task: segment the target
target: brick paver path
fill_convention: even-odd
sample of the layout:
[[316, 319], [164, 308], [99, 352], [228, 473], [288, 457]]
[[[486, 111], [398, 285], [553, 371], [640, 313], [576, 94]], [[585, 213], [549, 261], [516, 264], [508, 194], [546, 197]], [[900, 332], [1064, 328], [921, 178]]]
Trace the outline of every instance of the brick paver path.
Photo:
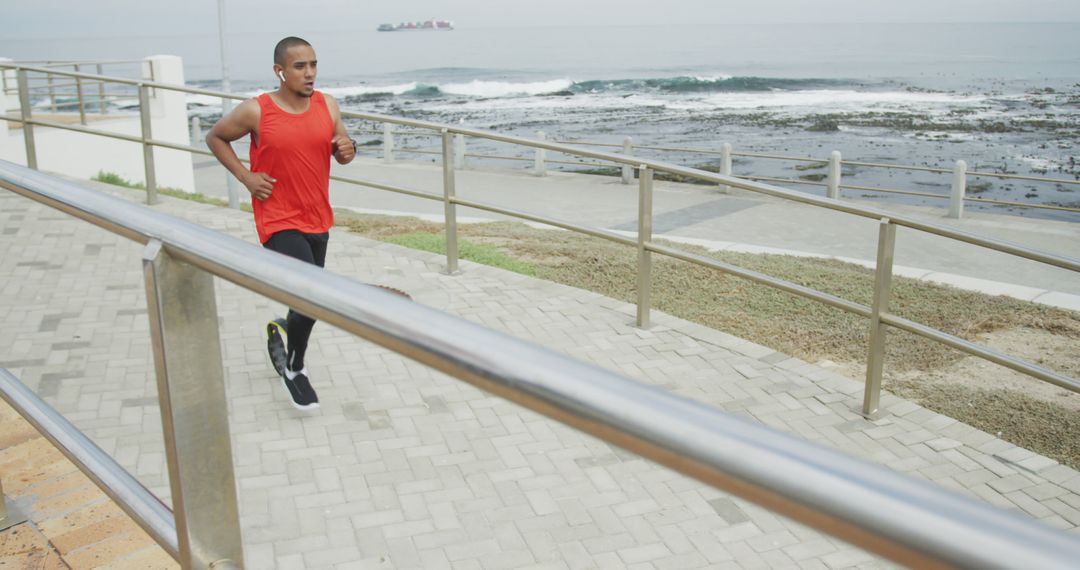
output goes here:
[[[875, 557], [582, 434], [320, 323], [316, 328], [307, 364], [323, 403], [318, 413], [304, 414], [289, 407], [263, 353], [262, 324], [284, 308], [229, 283], [218, 281], [218, 299], [246, 557], [249, 568], [731, 568], [775, 567], [832, 568], [889, 566]], [[417, 301], [783, 430], [1014, 510], [1075, 533], [1080, 521], [1080, 476], [1072, 469], [905, 401], [883, 396], [890, 415], [871, 423], [857, 415], [862, 383], [729, 335], [655, 313], [652, 330], [635, 329], [631, 305], [579, 290], [465, 262], [460, 276], [443, 275], [443, 258], [333, 231], [327, 269], [410, 292]], [[4, 323], [0, 362], [49, 401], [160, 496], [168, 494], [140, 264], [141, 246], [4, 191], [0, 193], [0, 322]], [[158, 209], [254, 242], [250, 214], [168, 199]], [[110, 190], [135, 200], [137, 193]]]

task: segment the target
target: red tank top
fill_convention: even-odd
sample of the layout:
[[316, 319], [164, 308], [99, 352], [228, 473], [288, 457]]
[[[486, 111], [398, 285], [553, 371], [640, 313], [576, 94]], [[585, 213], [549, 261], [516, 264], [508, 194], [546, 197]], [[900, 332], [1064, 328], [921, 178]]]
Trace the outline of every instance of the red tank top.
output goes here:
[[333, 213], [329, 203], [329, 177], [334, 125], [322, 93], [314, 91], [308, 110], [298, 114], [289, 113], [280, 108], [267, 92], [257, 97], [261, 113], [257, 138], [252, 132], [249, 157], [252, 171], [265, 173], [275, 179], [271, 196], [265, 200], [253, 200], [252, 205], [260, 243], [264, 243], [276, 232], [290, 229], [308, 233], [326, 233], [333, 224]]

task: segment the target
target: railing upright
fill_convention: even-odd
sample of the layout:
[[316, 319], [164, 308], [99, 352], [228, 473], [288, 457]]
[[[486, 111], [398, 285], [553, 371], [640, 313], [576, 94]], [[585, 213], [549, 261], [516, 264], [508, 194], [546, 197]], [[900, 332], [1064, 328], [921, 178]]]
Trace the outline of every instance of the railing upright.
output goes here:
[[[534, 149], [534, 175], [539, 176], [546, 176], [546, 166], [545, 162], [546, 156], [546, 150], [538, 147]], [[541, 141], [541, 142], [546, 140], [546, 135], [544, 131], [537, 131], [537, 140]]]
[[206, 568], [225, 559], [243, 565], [242, 546], [224, 379], [213, 278], [209, 273], [171, 257], [159, 240], [150, 240], [144, 249], [143, 263], [150, 327], [170, 484], [179, 548], [179, 561], [183, 568]]
[[50, 105], [51, 111], [53, 114], [57, 113], [58, 107], [57, 109], [56, 94], [54, 88], [54, 76], [50, 73], [46, 73], [47, 86]]
[[[99, 79], [98, 102], [98, 113], [103, 115], [107, 113], [107, 106], [105, 96], [105, 82]], [[95, 67], [96, 73], [98, 76], [103, 75], [103, 70], [102, 66], [99, 62]]]
[[842, 171], [841, 155], [840, 151], [835, 150], [831, 152], [828, 162], [827, 181], [827, 197], [834, 199], [839, 199], [840, 195], [840, 190]]
[[[631, 166], [625, 163], [622, 167], [622, 184], [630, 184], [633, 179], [633, 171]], [[633, 155], [633, 138], [628, 136], [624, 138], [623, 145], [623, 154], [628, 157]]]
[[[721, 151], [721, 155], [720, 174], [726, 176], [732, 176], [732, 145], [726, 142], [722, 144]], [[723, 193], [730, 193], [731, 187], [727, 185], [720, 185], [719, 190]]]
[[198, 146], [202, 141], [202, 134], [201, 121], [198, 116], [192, 116], [190, 123], [190, 140], [192, 146]]
[[464, 135], [458, 134], [455, 137], [455, 142], [454, 149], [455, 153], [454, 164], [455, 169], [462, 170], [466, 168], [466, 144]]
[[140, 121], [144, 163], [145, 183], [147, 194], [146, 204], [153, 205], [158, 203], [154, 157], [154, 146], [150, 143], [152, 139], [151, 112], [150, 107], [149, 86], [140, 83], [138, 87], [139, 93]]
[[[80, 120], [80, 124], [87, 125], [85, 104], [82, 80], [81, 76], [75, 78], [76, 84], [76, 90]], [[74, 64], [74, 70], [77, 74], [81, 72], [81, 64]]]
[[867, 365], [862, 415], [870, 419], [876, 418], [879, 413], [880, 392], [883, 373], [887, 328], [881, 319], [882, 314], [888, 312], [890, 299], [895, 246], [896, 226], [887, 218], [882, 218], [879, 224], [878, 249], [875, 271], [874, 288], [869, 327], [869, 339]]
[[955, 219], [959, 219], [962, 217], [964, 204], [963, 203], [966, 192], [966, 186], [967, 166], [965, 161], [961, 160], [957, 160], [954, 167], [952, 184], [950, 198], [950, 203], [948, 217]]
[[30, 122], [32, 119], [32, 115], [30, 103], [27, 70], [16, 67], [17, 82], [19, 95], [20, 108], [26, 155], [26, 162], [28, 167], [35, 170], [38, 170], [34, 132], [34, 127]]
[[454, 202], [455, 194], [455, 175], [453, 165], [453, 136], [445, 127], [442, 131], [442, 156], [445, 228], [447, 252], [447, 274], [452, 275], [458, 272], [458, 250], [456, 226], [456, 206]]
[[394, 141], [393, 126], [389, 123], [384, 123], [383, 128], [383, 159], [385, 163], [389, 164], [394, 161]]
[[639, 203], [638, 236], [637, 316], [637, 326], [641, 328], [650, 328], [651, 306], [652, 259], [651, 252], [646, 248], [652, 239], [653, 185], [653, 170], [642, 164], [639, 168]]

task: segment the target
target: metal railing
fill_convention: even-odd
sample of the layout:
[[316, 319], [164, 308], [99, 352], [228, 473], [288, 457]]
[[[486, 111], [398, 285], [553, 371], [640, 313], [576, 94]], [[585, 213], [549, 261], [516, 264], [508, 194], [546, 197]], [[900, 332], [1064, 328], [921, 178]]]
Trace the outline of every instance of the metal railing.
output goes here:
[[[730, 143], [722, 143], [720, 150], [700, 148], [635, 144], [633, 137], [625, 137], [622, 144], [575, 140], [552, 140], [558, 143], [576, 146], [621, 149], [624, 156], [634, 156], [635, 150], [711, 155], [720, 157], [719, 174], [748, 180], [823, 187], [827, 197], [840, 199], [842, 190], [851, 190], [949, 200], [949, 217], [961, 218], [964, 203], [968, 202], [1080, 213], [1080, 208], [1060, 205], [973, 197], [968, 196], [968, 178], [982, 177], [1074, 186], [1080, 186], [1080, 179], [1075, 180], [984, 171], [968, 171], [966, 161], [958, 160], [951, 169], [841, 159], [840, 151], [832, 151], [827, 159], [748, 152], [736, 152]], [[948, 174], [953, 176], [949, 195], [892, 188], [843, 183], [843, 166]], [[736, 157], [816, 164], [827, 169], [825, 181], [796, 178], [767, 177], [750, 174], [734, 174], [731, 161]], [[439, 154], [439, 152], [422, 148], [393, 147], [393, 136], [436, 136], [422, 131], [393, 132], [391, 136], [384, 130], [383, 151], [389, 157], [394, 152], [417, 154]], [[544, 163], [600, 167], [605, 163], [586, 163], [542, 158], [536, 161], [535, 171], [544, 172]], [[465, 153], [459, 152], [459, 156], [497, 160], [534, 161], [531, 157]], [[632, 177], [623, 172], [623, 182], [630, 185]], [[367, 134], [380, 134], [375, 130], [361, 130]], [[539, 139], [545, 139], [543, 131], [537, 133]], [[459, 161], [459, 168], [463, 167], [463, 162]]]
[[[534, 140], [464, 127], [376, 114], [342, 111], [343, 117], [384, 124], [384, 135], [390, 143], [385, 159], [392, 160], [393, 124], [424, 132], [439, 133], [442, 143], [443, 192], [437, 193], [334, 175], [333, 180], [444, 203], [448, 273], [457, 272], [458, 262], [456, 207], [464, 206], [561, 228], [637, 248], [638, 252], [637, 324], [643, 328], [650, 325], [652, 254], [660, 254], [713, 269], [816, 301], [869, 320], [868, 356], [862, 412], [867, 417], [878, 416], [887, 327], [903, 330], [1075, 392], [1080, 392], [1080, 380], [890, 313], [893, 263], [897, 227], [903, 227], [1080, 273], [1080, 260], [1044, 252], [890, 212], [724, 175], [625, 154], [612, 153], [541, 140]], [[653, 172], [664, 172], [725, 187], [732, 187], [875, 220], [879, 225], [873, 300], [869, 306], [697, 254], [686, 252], [655, 242], [652, 235]], [[606, 162], [622, 168], [624, 180], [633, 178], [633, 170], [638, 170], [639, 216], [636, 240], [605, 230], [462, 198], [455, 196], [455, 165], [462, 163], [464, 136], [533, 149], [537, 164], [542, 162], [546, 150]], [[155, 146], [211, 156], [209, 150], [152, 139], [147, 101], [150, 89], [163, 89], [242, 101], [244, 96], [160, 83], [82, 75], [83, 78], [104, 79], [138, 86], [140, 97], [142, 136], [138, 137], [32, 119], [27, 104], [23, 108], [22, 121], [29, 165], [33, 168], [33, 125], [66, 129], [136, 142], [143, 146], [149, 204], [157, 202], [153, 153]], [[15, 68], [21, 83], [30, 69], [9, 64], [0, 64], [0, 68]], [[81, 75], [64, 71], [60, 75]]]
[[[88, 113], [96, 113], [103, 116], [109, 113], [110, 102], [132, 99], [135, 93], [124, 90], [109, 90], [107, 80], [87, 80], [80, 76], [68, 77], [69, 82], [57, 82], [55, 73], [41, 73], [27, 77], [27, 90], [33, 97], [44, 98], [51, 113], [78, 111], [81, 125], [87, 125]], [[37, 68], [57, 71], [69, 68], [76, 73], [92, 68], [97, 76], [104, 76], [105, 67], [129, 66], [133, 64], [138, 64], [146, 67], [145, 71], [150, 81], [154, 79], [155, 72], [152, 63], [140, 60], [94, 60], [92, 61], [25, 61], [15, 62], [9, 65], [33, 66]], [[16, 81], [9, 81], [7, 74], [0, 74], [0, 93], [7, 95], [18, 93], [19, 89]]]
[[[129, 512], [152, 512], [135, 519], [186, 568], [243, 566], [213, 278], [221, 278], [627, 450], [903, 564], [918, 567], [955, 567], [1072, 568], [1080, 557], [1080, 540], [1050, 527], [821, 446], [811, 443], [500, 333], [189, 222], [16, 165], [0, 161], [0, 187], [145, 245], [142, 259], [175, 522], [175, 540], [158, 501], [141, 492], [131, 476], [103, 477], [114, 469], [114, 461], [75, 461]], [[0, 375], [0, 392], [23, 415], [52, 421], [31, 420], [55, 441], [70, 440], [60, 448], [67, 456], [82, 456], [93, 444], [72, 438], [73, 427], [56, 419], [29, 391], [17, 386], [9, 375]]]

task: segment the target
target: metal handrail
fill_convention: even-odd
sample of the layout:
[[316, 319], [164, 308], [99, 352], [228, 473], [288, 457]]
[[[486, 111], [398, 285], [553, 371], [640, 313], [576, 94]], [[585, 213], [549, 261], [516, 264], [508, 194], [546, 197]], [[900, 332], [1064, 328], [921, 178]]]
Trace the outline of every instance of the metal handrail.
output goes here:
[[0, 397], [9, 404], [83, 472], [171, 556], [177, 558], [179, 550], [176, 529], [171, 510], [159, 499], [76, 427], [21, 382], [8, 370], [0, 368]]
[[1071, 535], [867, 462], [720, 411], [653, 386], [649, 386], [335, 274], [183, 220], [9, 163], [0, 162], [0, 183], [2, 187], [140, 243], [160, 241], [172, 257], [297, 310], [668, 467], [902, 563], [915, 566], [1071, 568], [1080, 557], [1080, 541]]

